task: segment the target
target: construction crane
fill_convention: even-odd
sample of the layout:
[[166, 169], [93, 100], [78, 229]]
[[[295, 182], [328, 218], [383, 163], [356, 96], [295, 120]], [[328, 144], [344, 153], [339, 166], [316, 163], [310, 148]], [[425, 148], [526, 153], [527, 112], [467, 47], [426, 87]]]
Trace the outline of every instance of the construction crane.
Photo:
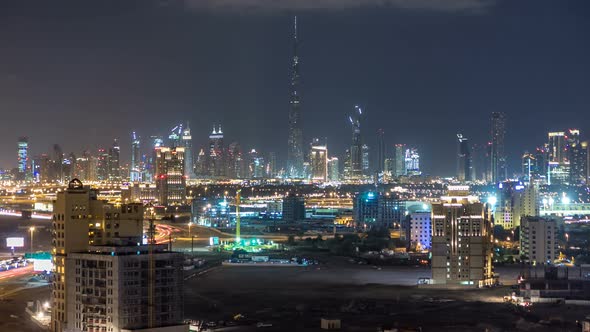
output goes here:
[[240, 242], [240, 235], [241, 237], [240, 230], [240, 212], [241, 194], [241, 188], [237, 190], [236, 195], [236, 236], [235, 241], [237, 246]]
[[155, 315], [155, 305], [154, 301], [155, 295], [155, 271], [154, 248], [155, 244], [156, 246], [155, 236], [154, 213], [154, 209], [152, 205], [148, 206], [149, 211], [148, 242], [148, 257], [149, 261], [148, 282], [148, 327], [153, 329], [154, 325]]

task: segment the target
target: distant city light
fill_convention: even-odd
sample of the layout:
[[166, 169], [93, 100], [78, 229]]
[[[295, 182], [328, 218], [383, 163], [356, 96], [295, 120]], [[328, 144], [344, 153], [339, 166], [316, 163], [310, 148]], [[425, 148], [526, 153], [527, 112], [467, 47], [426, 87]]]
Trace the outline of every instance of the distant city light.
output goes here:
[[497, 202], [497, 198], [495, 196], [491, 196], [487, 198], [487, 203], [493, 206], [495, 206]]

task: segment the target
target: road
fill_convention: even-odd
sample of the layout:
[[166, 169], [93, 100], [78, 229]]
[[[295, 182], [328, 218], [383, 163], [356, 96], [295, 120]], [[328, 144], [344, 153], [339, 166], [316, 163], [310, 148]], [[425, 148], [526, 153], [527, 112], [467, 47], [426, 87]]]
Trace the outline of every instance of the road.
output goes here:
[[50, 296], [50, 289], [49, 284], [43, 283], [29, 282], [30, 278], [34, 275], [33, 266], [32, 264], [28, 266], [0, 272], [0, 313], [0, 331], [27, 332], [39, 331], [39, 327], [33, 323], [25, 313], [25, 309], [27, 302], [36, 300], [45, 301], [49, 300]]
[[14, 281], [16, 279], [24, 278], [24, 277], [33, 275], [33, 266], [31, 263], [29, 266], [23, 267], [0, 272], [0, 283], [7, 281], [10, 282]]

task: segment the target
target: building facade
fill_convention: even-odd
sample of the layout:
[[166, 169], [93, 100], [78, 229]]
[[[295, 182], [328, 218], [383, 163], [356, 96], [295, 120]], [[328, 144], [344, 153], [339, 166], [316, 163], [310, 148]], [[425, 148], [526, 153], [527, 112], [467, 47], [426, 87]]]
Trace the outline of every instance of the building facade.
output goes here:
[[548, 265], [553, 263], [558, 256], [558, 245], [556, 237], [557, 228], [556, 221], [532, 216], [526, 216], [521, 219], [520, 244], [520, 251], [522, 260], [526, 263], [533, 264], [543, 264]]
[[375, 227], [378, 228], [392, 228], [401, 224], [405, 217], [406, 213], [406, 206], [405, 201], [399, 199], [397, 196], [386, 193], [369, 191], [357, 194], [353, 201], [353, 219], [358, 227], [367, 229]]
[[490, 157], [491, 167], [491, 182], [496, 183], [505, 180], [507, 177], [507, 172], [505, 148], [505, 134], [506, 130], [505, 127], [506, 123], [505, 114], [501, 112], [493, 112], [491, 118], [491, 153]]
[[447, 196], [441, 197], [441, 202], [432, 204], [432, 275], [435, 284], [481, 287], [494, 284], [492, 260], [493, 244], [493, 234], [491, 218], [488, 207], [484, 204], [479, 202], [478, 198], [474, 196], [469, 196], [469, 186], [449, 186]]
[[321, 141], [315, 137], [311, 144], [310, 155], [311, 177], [311, 181], [321, 182], [325, 182], [328, 177], [328, 152], [326, 143]]
[[410, 238], [410, 247], [415, 249], [417, 251], [426, 251], [431, 249], [432, 236], [431, 221], [431, 212], [414, 212], [409, 215]]
[[18, 148], [17, 153], [17, 170], [16, 179], [19, 181], [25, 181], [27, 177], [28, 173], [29, 157], [29, 142], [27, 137], [21, 137], [18, 139], [17, 148]]
[[57, 194], [57, 199], [54, 205], [52, 241], [53, 246], [52, 253], [55, 270], [52, 283], [52, 319], [51, 330], [55, 332], [61, 332], [73, 327], [69, 315], [75, 311], [75, 303], [70, 301], [72, 294], [71, 284], [74, 280], [66, 272], [68, 268], [68, 258], [70, 254], [78, 252], [86, 252], [89, 246], [112, 243], [116, 239], [124, 239], [136, 243], [141, 243], [143, 231], [143, 206], [139, 204], [124, 204], [119, 206], [113, 205], [97, 199], [97, 192], [86, 187], [78, 180], [74, 179], [69, 184], [66, 190]]
[[287, 176], [290, 178], [302, 178], [304, 158], [303, 145], [303, 137], [301, 121], [301, 100], [299, 88], [300, 79], [299, 66], [298, 44], [297, 16], [294, 19], [294, 33], [293, 37], [294, 47], [294, 51], [292, 61], [292, 70], [290, 98], [288, 143], [287, 164]]
[[178, 147], [172, 148], [164, 147], [159, 147], [156, 151], [157, 156], [156, 161], [155, 173], [156, 179], [156, 184], [158, 191], [158, 198], [159, 204], [166, 206], [171, 205], [180, 205], [185, 203], [186, 199], [186, 179], [184, 175], [184, 147]]
[[473, 181], [472, 172], [473, 174], [472, 159], [471, 152], [469, 144], [468, 139], [461, 134], [457, 134], [458, 143], [457, 146], [457, 177], [458, 181], [462, 182], [469, 181]]
[[183, 272], [182, 268], [183, 256], [179, 253], [165, 251], [166, 245], [155, 246], [151, 251], [147, 245], [121, 246], [89, 246], [86, 252], [70, 253], [66, 260], [67, 313], [69, 330], [73, 332], [92, 331], [124, 332], [151, 328], [151, 331], [187, 331], [186, 325], [183, 325]]
[[289, 194], [283, 198], [282, 206], [282, 210], [283, 220], [286, 222], [294, 222], [301, 221], [305, 219], [305, 198], [302, 196], [293, 194]]

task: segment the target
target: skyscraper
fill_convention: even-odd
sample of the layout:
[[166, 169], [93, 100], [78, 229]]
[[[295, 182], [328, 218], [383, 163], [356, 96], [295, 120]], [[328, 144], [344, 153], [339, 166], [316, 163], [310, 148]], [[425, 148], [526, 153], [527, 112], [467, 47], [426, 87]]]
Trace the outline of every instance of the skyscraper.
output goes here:
[[17, 180], [22, 181], [26, 180], [28, 168], [28, 137], [21, 137], [18, 139], [17, 162]]
[[289, 135], [288, 142], [287, 175], [291, 178], [301, 178], [303, 174], [304, 153], [303, 152], [303, 141], [301, 123], [300, 107], [299, 82], [300, 77], [299, 72], [298, 42], [297, 23], [297, 16], [294, 19], [294, 52], [292, 64], [291, 97], [289, 115]]
[[248, 161], [249, 177], [253, 179], [261, 179], [266, 177], [265, 161], [263, 157], [253, 148], [249, 153], [248, 157]]
[[114, 139], [113, 143], [109, 151], [109, 173], [108, 177], [109, 181], [117, 182], [121, 180], [120, 157], [120, 147], [117, 139]]
[[182, 146], [182, 142], [183, 126], [182, 124], [179, 124], [172, 129], [168, 137], [169, 141], [169, 146], [173, 148], [176, 147]]
[[370, 150], [368, 145], [363, 143], [362, 148], [362, 171], [363, 175], [367, 176], [371, 175], [370, 164]]
[[240, 145], [238, 142], [232, 142], [228, 147], [227, 162], [226, 160], [227, 169], [226, 174], [228, 178], [232, 179], [245, 178], [244, 170], [242, 153]]
[[420, 166], [420, 156], [417, 149], [415, 148], [408, 148], [405, 152], [405, 174], [409, 176], [416, 176], [421, 175]]
[[63, 183], [64, 179], [63, 178], [63, 164], [64, 156], [62, 148], [58, 144], [54, 144], [53, 147], [53, 165], [52, 176], [53, 180], [59, 182], [59, 183]]
[[377, 166], [376, 170], [378, 173], [382, 173], [385, 171], [385, 167], [386, 151], [385, 145], [384, 130], [380, 128], [377, 132], [378, 141], [377, 162]]
[[323, 182], [327, 180], [327, 161], [328, 161], [327, 157], [328, 153], [327, 146], [325, 142], [321, 142], [318, 138], [314, 138], [311, 144], [310, 155], [311, 177], [313, 181], [319, 181]]
[[140, 137], [135, 133], [137, 132], [132, 132], [131, 158], [130, 173], [130, 182], [140, 182], [142, 173], [141, 168], [141, 158], [140, 141]]
[[393, 175], [397, 177], [402, 176], [406, 174], [405, 159], [405, 144], [395, 144], [394, 149], [394, 170]]
[[522, 166], [521, 173], [523, 177], [524, 181], [529, 182], [535, 177], [539, 175], [538, 161], [536, 158], [535, 154], [525, 151], [522, 157]]
[[192, 146], [192, 137], [190, 127], [187, 121], [187, 125], [183, 132], [181, 139], [181, 145], [185, 150], [184, 162], [185, 162], [184, 170], [185, 168], [185, 176], [187, 179], [191, 179], [195, 178], [194, 167], [193, 153]]
[[276, 177], [278, 171], [277, 168], [277, 157], [275, 152], [269, 152], [268, 155], [268, 161], [266, 167], [267, 168], [266, 172], [269, 178], [273, 178]]
[[225, 162], [226, 158], [225, 153], [224, 139], [224, 135], [222, 130], [221, 125], [217, 129], [214, 125], [212, 132], [209, 137], [209, 142], [208, 169], [210, 177], [224, 177], [226, 172], [226, 167]]
[[150, 137], [151, 145], [150, 150], [147, 154], [144, 159], [144, 164], [143, 171], [142, 180], [146, 182], [154, 182], [158, 179], [155, 178], [156, 170], [156, 162], [159, 148], [164, 146], [164, 140], [162, 136], [154, 135]]
[[200, 150], [197, 156], [196, 163], [196, 175], [200, 177], [205, 177], [209, 175], [208, 168], [208, 159], [204, 149], [200, 149]]
[[469, 140], [460, 133], [456, 135], [458, 140], [457, 151], [457, 179], [462, 182], [469, 181], [473, 181], [472, 174], [472, 163], [471, 150], [468, 141]]
[[97, 175], [96, 177], [98, 181], [106, 181], [108, 180], [109, 172], [109, 155], [105, 148], [99, 148], [98, 150], [96, 170]]
[[492, 145], [491, 158], [491, 168], [492, 182], [496, 183], [505, 180], [507, 177], [507, 173], [505, 149], [505, 114], [501, 112], [493, 112], [491, 118], [491, 141]]
[[173, 148], [163, 147], [159, 147], [156, 151], [157, 155], [155, 172], [159, 203], [165, 206], [170, 205], [177, 205], [184, 204], [186, 197], [186, 183], [184, 175], [184, 147], [178, 147]]
[[363, 173], [363, 147], [361, 133], [361, 124], [362, 110], [359, 106], [355, 106], [355, 111], [354, 116], [349, 117], [352, 127], [352, 143], [350, 149], [350, 177], [358, 179], [362, 177]]
[[339, 181], [340, 176], [339, 165], [339, 160], [337, 157], [333, 157], [329, 159], [328, 160], [328, 180], [331, 181], [335, 181], [335, 182]]
[[567, 141], [565, 132], [548, 132], [548, 154], [547, 177], [547, 184], [566, 184], [569, 180], [569, 172], [570, 164], [568, 158]]

